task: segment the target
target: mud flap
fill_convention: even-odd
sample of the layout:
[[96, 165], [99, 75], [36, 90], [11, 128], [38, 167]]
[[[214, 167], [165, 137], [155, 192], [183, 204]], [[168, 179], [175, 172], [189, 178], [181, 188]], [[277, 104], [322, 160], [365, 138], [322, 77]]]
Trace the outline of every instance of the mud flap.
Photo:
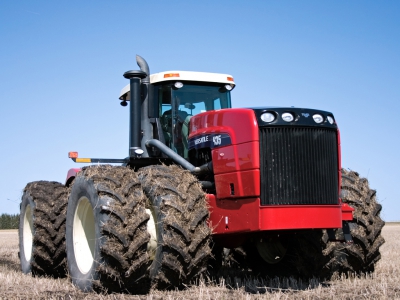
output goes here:
[[350, 226], [348, 222], [349, 221], [342, 221], [342, 225], [343, 239], [337, 239], [336, 236], [337, 229], [327, 229], [328, 239], [329, 241], [336, 242], [345, 242], [348, 244], [353, 244], [353, 241], [350, 230]]
[[346, 242], [346, 243], [351, 244], [353, 244], [353, 240], [350, 232], [350, 227], [348, 222], [347, 221], [343, 221], [343, 227], [342, 227], [344, 238]]

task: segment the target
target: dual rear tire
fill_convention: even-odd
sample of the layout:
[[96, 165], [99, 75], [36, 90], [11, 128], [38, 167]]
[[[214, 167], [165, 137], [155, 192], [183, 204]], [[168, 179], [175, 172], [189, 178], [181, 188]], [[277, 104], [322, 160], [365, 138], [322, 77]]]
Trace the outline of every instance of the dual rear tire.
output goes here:
[[139, 177], [145, 193], [148, 199], [148, 206], [154, 218], [157, 241], [157, 246], [149, 270], [149, 276], [152, 282], [152, 287], [160, 289], [170, 289], [188, 284], [207, 269], [207, 263], [211, 253], [210, 243], [211, 237], [211, 230], [207, 223], [209, 211], [204, 193], [197, 179], [187, 171], [175, 166], [150, 166], [139, 170]]
[[67, 245], [68, 269], [73, 282], [82, 290], [87, 291], [95, 290], [112, 292], [147, 293], [150, 288], [168, 289], [181, 287], [206, 270], [208, 258], [211, 254], [209, 243], [211, 231], [207, 224], [209, 214], [204, 193], [196, 178], [189, 173], [176, 166], [150, 166], [136, 172], [124, 167], [99, 166], [87, 168], [76, 178], [70, 194], [68, 206], [66, 238]]
[[[63, 257], [62, 271], [59, 276], [65, 275], [67, 270], [72, 282], [83, 291], [114, 292], [125, 292], [139, 294], [147, 293], [151, 288], [170, 289], [183, 286], [191, 281], [206, 269], [211, 250], [209, 246], [211, 231], [207, 224], [209, 214], [204, 193], [196, 178], [188, 172], [176, 166], [152, 166], [144, 168], [137, 172], [125, 167], [102, 166], [85, 167], [76, 177], [70, 190], [60, 184], [56, 185], [63, 190], [63, 229], [58, 236], [63, 237], [60, 247]], [[41, 188], [31, 189], [35, 183], [29, 183], [22, 199], [20, 229], [20, 249], [21, 265], [24, 272], [40, 275], [56, 275], [52, 269], [54, 262], [49, 266], [38, 258], [37, 251], [43, 246], [37, 242], [42, 238], [41, 228], [45, 225], [37, 222], [41, 217], [38, 208], [51, 199], [56, 202], [55, 192], [46, 192]], [[54, 222], [45, 226], [51, 229], [55, 226]]]
[[74, 284], [84, 291], [121, 291], [133, 293], [146, 293], [149, 287], [149, 282], [145, 276], [148, 265], [147, 245], [150, 239], [147, 229], [147, 223], [149, 216], [145, 210], [145, 199], [135, 172], [125, 167], [98, 166], [85, 168], [80, 175], [76, 177], [69, 197], [67, 217], [66, 242], [66, 249], [69, 273]]
[[22, 272], [26, 274], [31, 273], [34, 275], [50, 275], [54, 277], [64, 277], [66, 273], [65, 236], [67, 203], [68, 199], [68, 191], [66, 187], [60, 183], [56, 182], [42, 181], [30, 182], [25, 188], [22, 197], [20, 209], [19, 234], [19, 255]]

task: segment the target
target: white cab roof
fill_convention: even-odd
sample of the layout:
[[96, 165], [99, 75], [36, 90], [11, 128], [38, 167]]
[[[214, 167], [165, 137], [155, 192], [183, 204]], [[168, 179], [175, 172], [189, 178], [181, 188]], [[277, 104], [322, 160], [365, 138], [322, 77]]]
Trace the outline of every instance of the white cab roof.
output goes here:
[[[157, 73], [150, 75], [150, 83], [153, 84], [160, 82], [169, 81], [191, 81], [208, 82], [235, 85], [234, 80], [232, 76], [227, 74], [213, 73], [202, 72], [184, 71], [168, 71], [164, 72]], [[130, 83], [121, 90], [119, 99], [122, 100], [124, 95], [128, 93], [126, 100], [130, 100]]]

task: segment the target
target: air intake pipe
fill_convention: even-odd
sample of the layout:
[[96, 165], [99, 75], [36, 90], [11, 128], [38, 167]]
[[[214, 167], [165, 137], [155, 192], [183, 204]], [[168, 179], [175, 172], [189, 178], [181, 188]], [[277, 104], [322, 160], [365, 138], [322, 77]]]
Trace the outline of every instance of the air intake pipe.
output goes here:
[[156, 117], [153, 112], [154, 108], [158, 110], [158, 103], [156, 106], [154, 103], [155, 99], [154, 99], [150, 82], [150, 72], [148, 64], [145, 59], [138, 55], [136, 55], [136, 61], [141, 70], [148, 75], [142, 79], [141, 84], [141, 99], [142, 103], [141, 108], [141, 132], [142, 136], [141, 143], [141, 148], [144, 152], [142, 157], [149, 157], [148, 150], [145, 145], [145, 141], [153, 138], [153, 126], [150, 119], [152, 117]]
[[142, 71], [147, 74], [147, 77], [142, 80], [142, 83], [150, 83], [150, 76], [149, 78], [150, 73], [148, 64], [145, 59], [138, 55], [136, 55], [136, 61], [141, 70]]
[[212, 163], [210, 162], [203, 165], [199, 167], [196, 167], [179, 155], [164, 144], [158, 140], [154, 139], [153, 139], [145, 141], [146, 147], [154, 147], [158, 149], [167, 156], [171, 159], [177, 164], [181, 165], [184, 168], [188, 170], [192, 173], [196, 175], [204, 174], [207, 173], [211, 173], [213, 172]]

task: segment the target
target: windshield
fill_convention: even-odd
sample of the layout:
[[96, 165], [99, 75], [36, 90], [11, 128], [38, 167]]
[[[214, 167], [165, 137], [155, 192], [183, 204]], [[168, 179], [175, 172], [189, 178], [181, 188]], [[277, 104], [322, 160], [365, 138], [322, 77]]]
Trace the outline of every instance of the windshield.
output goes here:
[[168, 83], [158, 86], [158, 97], [160, 105], [160, 119], [164, 134], [166, 145], [183, 157], [187, 158], [187, 139], [189, 131], [189, 126], [190, 118], [195, 115], [203, 112], [227, 108], [231, 108], [231, 103], [230, 92], [223, 88], [223, 84], [215, 84], [209, 83], [208, 85], [192, 83], [185, 83], [180, 89], [172, 88], [173, 83]]
[[184, 112], [192, 116], [207, 111], [225, 108], [230, 108], [231, 106], [230, 92], [223, 89], [219, 86], [200, 85], [190, 84], [185, 84], [181, 89], [172, 89], [171, 84], [161, 87], [159, 94], [159, 99], [161, 100], [160, 115], [172, 108], [171, 99], [174, 99], [175, 108], [179, 111]]

